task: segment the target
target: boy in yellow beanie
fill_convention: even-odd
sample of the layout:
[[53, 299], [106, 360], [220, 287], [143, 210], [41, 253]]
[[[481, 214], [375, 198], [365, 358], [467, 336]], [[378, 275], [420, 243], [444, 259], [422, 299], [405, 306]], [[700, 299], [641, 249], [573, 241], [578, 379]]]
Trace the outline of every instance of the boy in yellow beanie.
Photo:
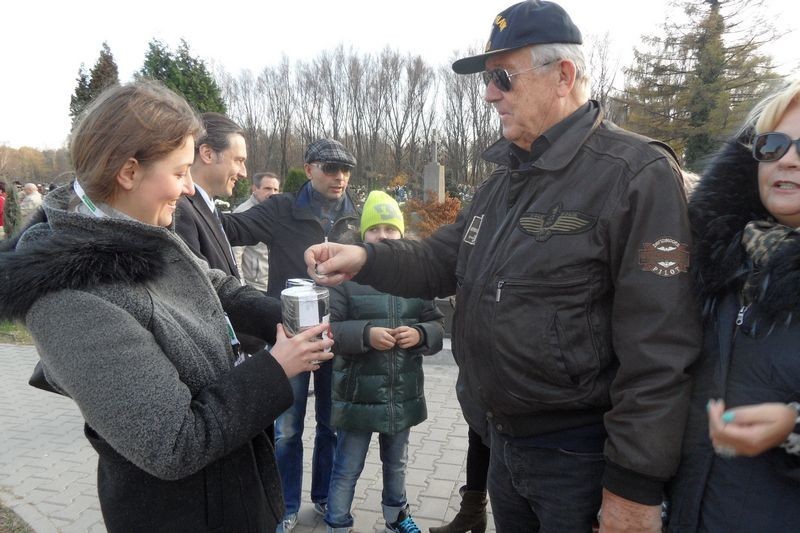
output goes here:
[[[378, 433], [383, 469], [382, 509], [387, 531], [408, 533], [420, 531], [409, 513], [405, 488], [408, 440], [411, 427], [425, 420], [427, 416], [423, 385], [422, 354], [433, 354], [441, 350], [443, 337], [442, 314], [431, 301], [396, 297], [353, 282], [331, 288], [331, 327], [337, 352], [333, 360], [332, 411], [331, 423], [337, 430], [337, 444], [325, 518], [329, 532], [347, 532], [353, 527], [353, 518], [350, 512], [356, 484], [362, 471], [373, 432]], [[383, 191], [372, 191], [362, 210], [361, 233], [364, 242], [375, 243], [385, 239], [401, 239], [405, 229], [402, 213], [396, 201]]]

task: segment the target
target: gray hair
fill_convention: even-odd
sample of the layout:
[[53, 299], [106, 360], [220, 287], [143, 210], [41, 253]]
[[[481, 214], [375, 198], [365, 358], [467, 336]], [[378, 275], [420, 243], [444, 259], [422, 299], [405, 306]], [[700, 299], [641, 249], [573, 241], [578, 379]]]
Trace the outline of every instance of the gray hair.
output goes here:
[[271, 178], [277, 180], [280, 185], [280, 179], [277, 174], [270, 172], [260, 172], [253, 175], [251, 179], [252, 184], [256, 187], [260, 187], [263, 178]]
[[581, 100], [588, 100], [590, 89], [590, 81], [586, 65], [586, 60], [584, 54], [582, 45], [570, 43], [548, 43], [548, 44], [531, 45], [532, 65], [536, 65], [561, 60], [570, 60], [575, 66], [576, 71], [575, 78], [575, 88]]

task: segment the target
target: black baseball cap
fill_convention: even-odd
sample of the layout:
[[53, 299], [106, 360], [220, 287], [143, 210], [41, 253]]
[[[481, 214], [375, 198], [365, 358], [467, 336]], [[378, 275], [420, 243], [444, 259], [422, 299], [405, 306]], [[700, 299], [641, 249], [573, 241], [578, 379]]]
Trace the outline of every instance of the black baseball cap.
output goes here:
[[483, 54], [460, 59], [453, 63], [452, 68], [457, 74], [469, 74], [485, 71], [485, 60], [493, 55], [535, 44], [560, 43], [582, 44], [582, 37], [580, 32], [564, 9], [556, 3], [542, 0], [527, 0], [511, 6], [496, 16], [492, 25], [490, 37]]

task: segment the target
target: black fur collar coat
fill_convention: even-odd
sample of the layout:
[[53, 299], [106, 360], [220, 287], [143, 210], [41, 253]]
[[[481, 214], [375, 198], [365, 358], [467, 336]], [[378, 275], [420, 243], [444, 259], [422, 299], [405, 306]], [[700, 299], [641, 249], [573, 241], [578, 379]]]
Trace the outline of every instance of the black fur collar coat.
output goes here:
[[[742, 232], [749, 221], [765, 220], [770, 217], [759, 197], [757, 177], [758, 162], [753, 159], [749, 146], [749, 135], [745, 134], [728, 142], [717, 155], [692, 194], [689, 205], [693, 234], [692, 262], [697, 292], [706, 317], [712, 314], [724, 294], [732, 290], [739, 290], [750, 270], [750, 263], [742, 244]], [[800, 301], [800, 237], [772, 256], [763, 270], [761, 287], [751, 311], [761, 319], [771, 322], [790, 321]]]

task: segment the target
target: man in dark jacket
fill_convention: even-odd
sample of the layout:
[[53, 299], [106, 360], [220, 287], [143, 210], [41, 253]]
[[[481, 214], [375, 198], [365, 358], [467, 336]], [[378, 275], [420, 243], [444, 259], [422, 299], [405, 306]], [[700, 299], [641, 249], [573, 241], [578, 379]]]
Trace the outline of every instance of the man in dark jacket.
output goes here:
[[[331, 139], [321, 139], [309, 144], [304, 159], [304, 169], [309, 179], [297, 193], [277, 194], [247, 211], [223, 216], [223, 225], [233, 246], [252, 245], [263, 242], [270, 248], [268, 294], [279, 299], [287, 279], [307, 277], [303, 254], [306, 248], [317, 243], [357, 242], [360, 215], [348, 193], [347, 187], [356, 159], [341, 143]], [[309, 383], [309, 372], [290, 379], [295, 396], [293, 406], [276, 420], [276, 454], [283, 484], [286, 509], [282, 530], [287, 531], [294, 527], [299, 509], [303, 470], [303, 451], [302, 438]], [[324, 515], [337, 436], [330, 424], [331, 404], [331, 362], [325, 362], [314, 373], [315, 406], [317, 427], [313, 454], [311, 497], [319, 514]]]
[[348, 278], [394, 294], [427, 298], [457, 293], [453, 347], [460, 371], [458, 395], [464, 407], [481, 407], [490, 429], [491, 455], [488, 486], [498, 531], [588, 531], [599, 508], [601, 527], [608, 531], [659, 531], [663, 486], [677, 469], [690, 385], [686, 370], [699, 353], [700, 330], [687, 269], [690, 234], [679, 164], [668, 146], [627, 132], [604, 120], [599, 103], [589, 100], [580, 33], [560, 6], [551, 2], [531, 0], [509, 7], [495, 18], [486, 53], [456, 61], [452, 69], [461, 74], [484, 72], [485, 98], [499, 113], [504, 137], [485, 152], [483, 158], [498, 165], [454, 224], [445, 226], [423, 242], [399, 240], [360, 246], [314, 246], [305, 254], [309, 270], [322, 283], [332, 284]]

